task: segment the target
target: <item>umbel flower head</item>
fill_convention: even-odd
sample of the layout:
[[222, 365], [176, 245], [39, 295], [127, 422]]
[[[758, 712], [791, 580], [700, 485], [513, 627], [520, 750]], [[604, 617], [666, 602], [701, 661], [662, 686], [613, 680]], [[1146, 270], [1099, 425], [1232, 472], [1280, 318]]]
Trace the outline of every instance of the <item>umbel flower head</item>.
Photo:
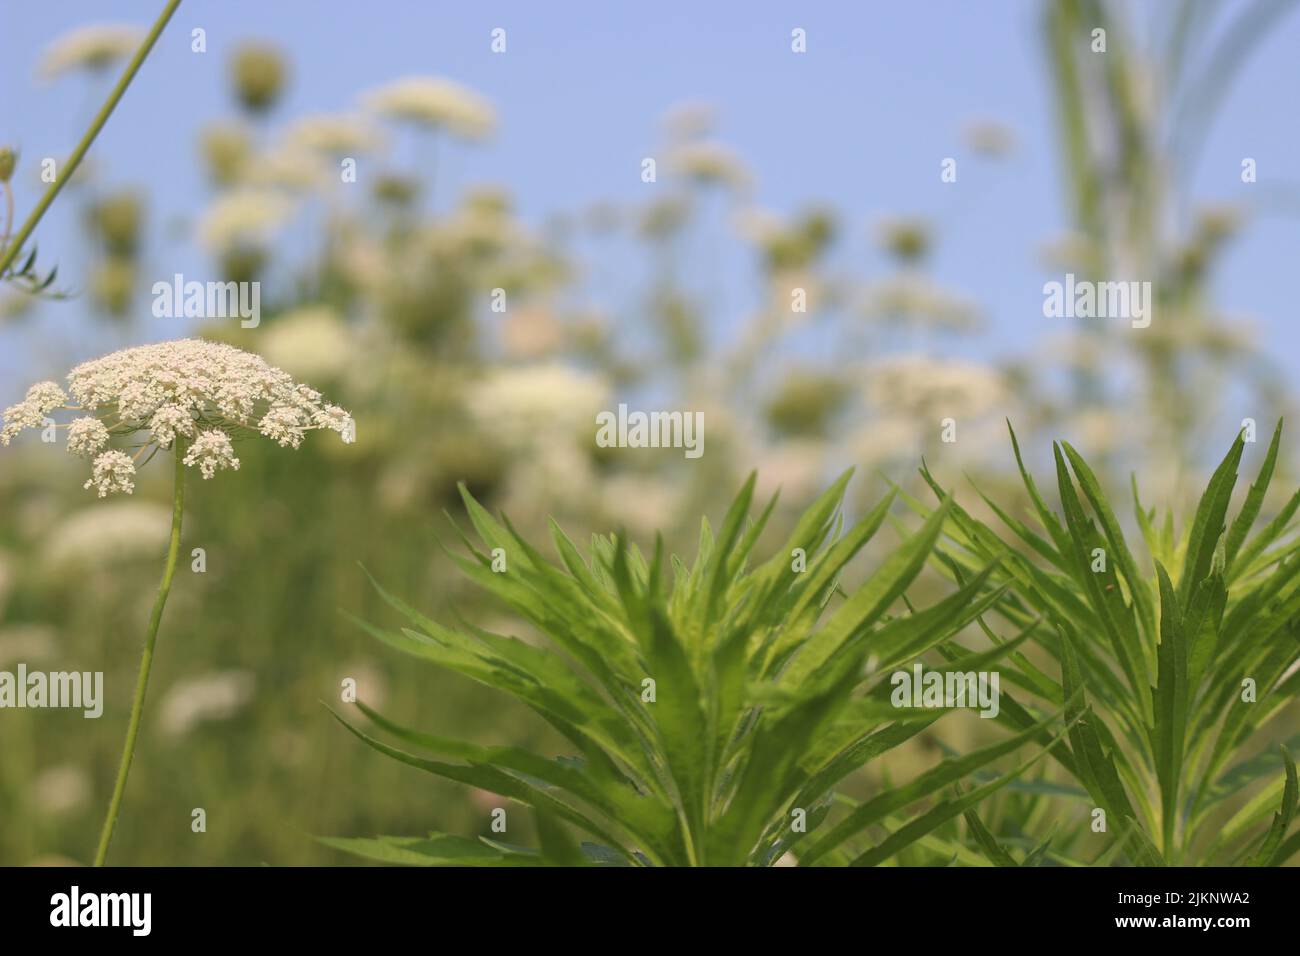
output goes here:
[[134, 53], [144, 38], [146, 32], [134, 26], [118, 24], [99, 24], [78, 28], [60, 37], [44, 51], [38, 70], [47, 80], [80, 69], [99, 71]]
[[445, 79], [426, 76], [411, 76], [391, 82], [366, 94], [362, 101], [373, 112], [389, 118], [431, 128], [443, 128], [467, 140], [480, 140], [490, 136], [495, 125], [495, 112], [490, 102], [473, 91]]
[[126, 349], [80, 365], [69, 372], [67, 392], [54, 381], [32, 385], [23, 401], [4, 410], [0, 445], [7, 445], [21, 430], [46, 426], [49, 415], [56, 410], [83, 413], [66, 425], [68, 452], [91, 460], [92, 474], [85, 486], [103, 497], [116, 492], [132, 493], [138, 461], [181, 440], [186, 466], [198, 467], [204, 479], [211, 479], [218, 470], [240, 468], [232, 442], [259, 433], [285, 447], [298, 448], [308, 431], [322, 429], [338, 432], [345, 443], [356, 440], [353, 419], [343, 408], [325, 402], [320, 393], [264, 361], [260, 356], [223, 344], [196, 339], [185, 339]]

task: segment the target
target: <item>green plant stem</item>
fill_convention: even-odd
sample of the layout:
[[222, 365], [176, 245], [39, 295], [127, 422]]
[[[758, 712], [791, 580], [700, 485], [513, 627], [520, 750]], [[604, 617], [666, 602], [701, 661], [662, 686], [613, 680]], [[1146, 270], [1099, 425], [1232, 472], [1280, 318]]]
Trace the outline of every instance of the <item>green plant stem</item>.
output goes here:
[[0, 250], [3, 250], [7, 245], [12, 228], [12, 223], [14, 208], [14, 202], [12, 189], [9, 181], [3, 182], [3, 188], [5, 203], [5, 218], [3, 231], [0, 235]]
[[184, 493], [184, 474], [183, 451], [179, 438], [174, 447], [175, 467], [171, 534], [165, 569], [153, 609], [144, 648], [123, 751], [111, 800], [101, 834], [95, 859], [95, 866], [102, 866], [105, 861], [116, 823], [130, 768], [140, 725], [158, 631], [178, 560], [182, 524]]
[[160, 35], [180, 4], [182, 0], [170, 0], [162, 11], [68, 160], [61, 175], [57, 175], [20, 228], [12, 243], [8, 244], [0, 255], [0, 276], [4, 275], [65, 183], [69, 181], [138, 71]]

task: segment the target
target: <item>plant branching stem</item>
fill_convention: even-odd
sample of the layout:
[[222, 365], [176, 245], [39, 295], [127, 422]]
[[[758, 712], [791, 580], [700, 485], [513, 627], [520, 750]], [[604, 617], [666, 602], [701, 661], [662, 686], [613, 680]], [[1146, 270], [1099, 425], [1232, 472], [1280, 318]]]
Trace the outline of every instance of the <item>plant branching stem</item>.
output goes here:
[[163, 30], [180, 4], [182, 0], [168, 0], [167, 4], [144, 39], [87, 130], [68, 159], [62, 171], [56, 176], [20, 228], [13, 241], [0, 250], [0, 276], [4, 275], [65, 183], [70, 180], [87, 152], [132, 81]]
[[105, 861], [122, 801], [138, 735], [159, 626], [177, 565], [180, 545], [184, 497], [184, 474], [183, 451], [179, 438], [174, 444], [175, 466], [171, 534], [165, 569], [152, 612], [144, 648], [123, 751], [109, 808], [102, 830], [95, 859], [95, 866], [102, 866]]

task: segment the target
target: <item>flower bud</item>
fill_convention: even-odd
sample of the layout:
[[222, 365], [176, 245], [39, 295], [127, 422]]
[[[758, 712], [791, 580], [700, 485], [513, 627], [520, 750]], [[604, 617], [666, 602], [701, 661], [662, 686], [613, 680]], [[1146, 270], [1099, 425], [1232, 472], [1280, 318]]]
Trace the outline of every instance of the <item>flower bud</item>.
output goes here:
[[236, 95], [240, 103], [250, 112], [261, 113], [270, 108], [278, 98], [283, 89], [286, 73], [284, 62], [280, 54], [275, 48], [263, 45], [247, 44], [236, 52], [232, 66], [232, 76]]
[[127, 258], [134, 256], [139, 244], [143, 214], [142, 201], [135, 192], [123, 191], [105, 197], [96, 202], [88, 211], [88, 224], [112, 256]]

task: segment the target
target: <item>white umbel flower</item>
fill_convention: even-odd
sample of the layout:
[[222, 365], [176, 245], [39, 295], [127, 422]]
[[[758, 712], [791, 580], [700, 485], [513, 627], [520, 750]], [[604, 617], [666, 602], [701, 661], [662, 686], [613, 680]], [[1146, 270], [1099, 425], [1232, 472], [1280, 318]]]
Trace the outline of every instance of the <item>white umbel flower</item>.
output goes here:
[[190, 413], [180, 405], [166, 404], [158, 408], [149, 420], [149, 429], [153, 439], [162, 448], [170, 448], [177, 435], [192, 437], [195, 431], [195, 422]]
[[250, 671], [228, 670], [208, 673], [191, 679], [179, 681], [164, 696], [161, 703], [161, 725], [168, 736], [181, 737], [201, 723], [228, 719], [236, 714], [251, 701], [255, 688], [255, 677]]
[[91, 458], [97, 455], [109, 443], [110, 437], [107, 427], [97, 418], [88, 416], [76, 419], [69, 425], [67, 444], [67, 452], [82, 457]]
[[112, 493], [121, 492], [128, 494], [132, 493], [134, 489], [135, 464], [131, 457], [119, 450], [111, 450], [98, 455], [93, 462], [92, 477], [84, 484], [83, 488], [96, 490], [101, 499]]
[[384, 144], [383, 134], [363, 115], [335, 114], [315, 114], [303, 117], [294, 122], [284, 136], [284, 142], [290, 146], [333, 156], [344, 156], [368, 152], [381, 148]]
[[135, 26], [112, 24], [101, 24], [78, 28], [56, 39], [43, 53], [38, 69], [43, 78], [49, 79], [80, 69], [101, 70], [118, 60], [127, 58], [135, 52], [144, 38], [146, 32]]
[[163, 505], [143, 500], [118, 500], [84, 507], [55, 524], [43, 539], [40, 563], [52, 574], [78, 576], [94, 569], [112, 569], [143, 562], [153, 562], [167, 547], [171, 510]]
[[355, 358], [357, 346], [351, 329], [331, 307], [313, 305], [300, 308], [278, 317], [264, 328], [260, 341], [262, 351], [269, 361], [281, 366], [293, 374], [328, 381], [336, 380]]
[[299, 409], [290, 407], [278, 407], [270, 410], [259, 423], [258, 427], [261, 434], [277, 442], [282, 447], [298, 448], [304, 437], [306, 428], [310, 426], [310, 422]]
[[68, 397], [56, 383], [47, 381], [35, 384], [28, 391], [23, 401], [4, 410], [3, 417], [4, 423], [0, 430], [0, 445], [8, 445], [14, 436], [26, 428], [34, 428], [43, 426], [49, 413], [66, 403]]
[[218, 469], [227, 469], [238, 470], [241, 462], [235, 457], [229, 436], [218, 430], [207, 430], [200, 433], [185, 455], [184, 464], [191, 467], [197, 464], [205, 480], [212, 478]]
[[314, 415], [315, 427], [338, 432], [344, 444], [351, 444], [356, 442], [355, 423], [350, 414], [340, 407], [335, 405], [326, 405]]
[[[22, 429], [45, 426], [49, 413], [63, 406], [84, 413], [68, 427], [68, 451], [93, 459], [92, 476], [85, 486], [101, 496], [133, 490], [137, 459], [158, 449], [185, 443], [183, 463], [198, 467], [206, 480], [219, 470], [239, 468], [231, 439], [259, 433], [286, 447], [298, 448], [309, 430], [337, 431], [345, 443], [355, 441], [355, 424], [346, 410], [326, 402], [320, 393], [254, 354], [223, 344], [190, 338], [126, 349], [75, 367], [67, 377], [74, 406], [58, 384], [46, 381], [30, 388], [24, 401], [6, 410], [0, 444], [5, 444]], [[135, 457], [109, 447], [112, 441], [134, 438]]]
[[1009, 396], [997, 369], [973, 362], [941, 359], [917, 354], [888, 356], [873, 364], [868, 372], [867, 393], [873, 404], [886, 413], [919, 419], [958, 414], [974, 417], [985, 414], [1001, 405]]
[[738, 154], [724, 145], [710, 142], [692, 142], [680, 145], [670, 155], [670, 165], [678, 173], [703, 185], [718, 185], [742, 192], [751, 184], [752, 177]]
[[219, 255], [245, 245], [256, 245], [269, 241], [288, 222], [293, 210], [292, 203], [284, 196], [273, 190], [262, 187], [245, 187], [225, 194], [212, 202], [201, 217], [197, 229], [200, 241], [209, 252]]
[[365, 95], [363, 99], [366, 106], [376, 113], [389, 118], [436, 128], [445, 128], [454, 134], [470, 140], [482, 139], [491, 134], [495, 123], [495, 115], [491, 103], [471, 90], [444, 79], [425, 76], [414, 76], [392, 82]]

